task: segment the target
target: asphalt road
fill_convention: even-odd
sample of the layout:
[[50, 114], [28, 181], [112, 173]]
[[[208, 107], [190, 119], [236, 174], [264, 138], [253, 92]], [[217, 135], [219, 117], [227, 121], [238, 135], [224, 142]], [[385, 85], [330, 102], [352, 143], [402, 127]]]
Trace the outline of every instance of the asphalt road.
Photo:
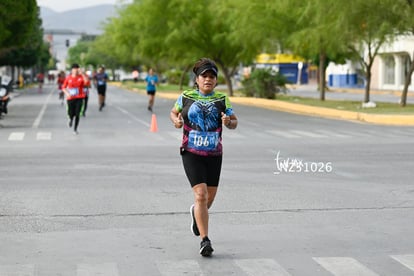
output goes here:
[[295, 276], [332, 275], [414, 275], [414, 190], [412, 182], [414, 162], [414, 127], [383, 126], [303, 116], [240, 105], [233, 106], [240, 122], [237, 130], [223, 132], [224, 158], [220, 188], [210, 215], [210, 235], [215, 251], [213, 258], [203, 258], [198, 254], [199, 239], [191, 235], [189, 209], [193, 199], [191, 190], [184, 174], [178, 150], [181, 133], [171, 125], [168, 115], [174, 101], [156, 97], [155, 109], [158, 132], [150, 132], [151, 114], [146, 110], [147, 96], [109, 86], [106, 109], [99, 113], [96, 92], [92, 93], [86, 117], [81, 119], [78, 135], [74, 135], [67, 125], [64, 106], [60, 105], [55, 87], [47, 86], [41, 95], [34, 89], [23, 92], [9, 104], [9, 113], [0, 123], [0, 275], [62, 275], [69, 276], [101, 275], [108, 276], [127, 275], [291, 275]]

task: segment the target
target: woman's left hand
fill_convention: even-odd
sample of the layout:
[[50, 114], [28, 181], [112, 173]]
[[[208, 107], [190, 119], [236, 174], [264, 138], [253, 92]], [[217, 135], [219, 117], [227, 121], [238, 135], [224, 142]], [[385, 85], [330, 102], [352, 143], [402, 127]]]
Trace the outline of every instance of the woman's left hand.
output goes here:
[[231, 121], [230, 116], [228, 116], [223, 112], [221, 112], [221, 116], [223, 117], [221, 117], [223, 125], [228, 126], [230, 125]]

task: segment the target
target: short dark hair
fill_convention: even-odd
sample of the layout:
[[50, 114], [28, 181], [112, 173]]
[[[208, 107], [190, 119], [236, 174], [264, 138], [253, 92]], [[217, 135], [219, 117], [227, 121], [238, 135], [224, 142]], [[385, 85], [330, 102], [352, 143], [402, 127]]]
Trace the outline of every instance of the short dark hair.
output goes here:
[[212, 60], [208, 58], [201, 58], [195, 63], [192, 70], [195, 75], [198, 76], [203, 73], [207, 71], [212, 71], [217, 78], [218, 73], [218, 69], [215, 62]]
[[80, 68], [79, 64], [75, 63], [74, 64], [73, 63], [71, 67], [72, 69], [76, 68]]

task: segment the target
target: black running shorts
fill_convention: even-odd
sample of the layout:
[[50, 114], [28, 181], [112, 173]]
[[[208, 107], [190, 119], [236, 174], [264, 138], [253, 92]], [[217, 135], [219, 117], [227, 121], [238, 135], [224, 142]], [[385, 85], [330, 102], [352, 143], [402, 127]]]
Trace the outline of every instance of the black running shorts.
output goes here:
[[219, 183], [220, 176], [222, 163], [222, 156], [203, 156], [197, 155], [187, 151], [182, 151], [181, 154], [183, 162], [184, 169], [187, 177], [192, 187], [196, 185], [201, 183], [205, 183], [209, 186], [217, 187]]
[[106, 94], [106, 85], [98, 85], [97, 87], [97, 91], [99, 95], [105, 96]]

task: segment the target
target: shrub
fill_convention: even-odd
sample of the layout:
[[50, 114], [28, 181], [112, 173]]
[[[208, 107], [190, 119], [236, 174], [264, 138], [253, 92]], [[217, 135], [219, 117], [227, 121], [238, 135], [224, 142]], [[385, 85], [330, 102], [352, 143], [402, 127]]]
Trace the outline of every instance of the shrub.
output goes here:
[[[180, 83], [181, 76], [183, 72], [179, 70], [173, 69], [166, 72], [165, 71], [165, 75], [169, 84], [179, 85]], [[190, 79], [189, 74], [186, 73], [185, 77], [184, 75], [183, 85], [187, 85], [188, 84]]]
[[272, 99], [276, 98], [276, 94], [281, 92], [286, 93], [286, 88], [287, 80], [282, 74], [273, 72], [269, 67], [265, 69], [257, 69], [253, 71], [249, 78], [244, 79], [242, 82], [243, 88], [242, 92], [247, 96], [252, 97], [258, 97], [263, 98]]

